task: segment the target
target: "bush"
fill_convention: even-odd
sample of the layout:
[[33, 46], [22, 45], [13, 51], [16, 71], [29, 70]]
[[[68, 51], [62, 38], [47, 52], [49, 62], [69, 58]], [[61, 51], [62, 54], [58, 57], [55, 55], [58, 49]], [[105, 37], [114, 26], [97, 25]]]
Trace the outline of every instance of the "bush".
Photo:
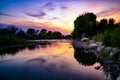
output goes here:
[[112, 34], [112, 42], [111, 42], [113, 46], [115, 46], [120, 47], [120, 28], [118, 28], [114, 30]]
[[98, 33], [98, 34], [93, 36], [92, 38], [95, 42], [99, 42], [103, 41], [103, 34], [102, 33]]
[[106, 44], [104, 45], [109, 46], [120, 47], [120, 28], [116, 28], [114, 31], [110, 31], [110, 30], [105, 31], [103, 35], [104, 35], [103, 38], [103, 44]]
[[112, 46], [112, 31], [108, 30], [106, 30], [103, 34], [103, 44], [105, 44], [107, 46]]

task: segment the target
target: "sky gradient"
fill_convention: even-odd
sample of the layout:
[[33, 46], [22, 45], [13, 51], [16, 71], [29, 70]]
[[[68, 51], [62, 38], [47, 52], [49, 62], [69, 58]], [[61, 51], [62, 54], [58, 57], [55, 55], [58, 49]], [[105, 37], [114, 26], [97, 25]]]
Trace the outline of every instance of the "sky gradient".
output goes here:
[[119, 4], [120, 6], [120, 0], [0, 0], [0, 23], [7, 24], [12, 24], [22, 26], [35, 26], [41, 29], [42, 28], [49, 29], [47, 30], [59, 31], [65, 34], [70, 34], [72, 31], [74, 27], [73, 23], [77, 16], [86, 12], [92, 12], [96, 14], [97, 15], [97, 19], [98, 21], [103, 18], [113, 18], [118, 22], [120, 22], [120, 9]]

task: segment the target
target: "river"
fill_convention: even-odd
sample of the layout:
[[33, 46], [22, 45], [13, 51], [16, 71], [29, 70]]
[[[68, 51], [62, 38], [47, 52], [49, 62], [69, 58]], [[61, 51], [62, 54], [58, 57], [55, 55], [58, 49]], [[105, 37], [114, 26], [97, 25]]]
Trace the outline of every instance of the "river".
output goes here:
[[[52, 44], [44, 45], [39, 45], [27, 46], [16, 48], [11, 48], [7, 50], [3, 51], [0, 52], [0, 80], [105, 80], [110, 78], [108, 74], [108, 77], [103, 70], [97, 70], [96, 67], [100, 66], [100, 63], [96, 61], [96, 57], [93, 55], [86, 54], [80, 53], [75, 50], [72, 45], [72, 41], [70, 40], [52, 40]], [[76, 55], [80, 55], [79, 57]]]

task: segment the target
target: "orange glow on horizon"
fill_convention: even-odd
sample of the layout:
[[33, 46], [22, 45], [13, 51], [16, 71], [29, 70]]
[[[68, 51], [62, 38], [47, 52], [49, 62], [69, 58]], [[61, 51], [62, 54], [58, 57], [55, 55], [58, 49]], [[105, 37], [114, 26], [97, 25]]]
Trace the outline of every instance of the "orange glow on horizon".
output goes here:
[[29, 27], [30, 26], [34, 26], [39, 28], [46, 29], [54, 31], [59, 31], [63, 33], [64, 34], [69, 34], [74, 30], [72, 28], [68, 28], [64, 26], [60, 26], [49, 23], [45, 23], [31, 22], [24, 22], [18, 23], [20, 22], [16, 23], [18, 22], [12, 24], [16, 24], [14, 25], [18, 26], [16, 25], [27, 26]]

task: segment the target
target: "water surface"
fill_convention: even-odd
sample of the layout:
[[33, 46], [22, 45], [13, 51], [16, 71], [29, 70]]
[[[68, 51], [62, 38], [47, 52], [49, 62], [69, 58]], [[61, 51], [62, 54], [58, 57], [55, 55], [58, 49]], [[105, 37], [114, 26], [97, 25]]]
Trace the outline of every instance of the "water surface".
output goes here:
[[[106, 80], [107, 78], [103, 71], [101, 70], [97, 70], [94, 68], [100, 65], [96, 60], [96, 57], [93, 55], [88, 55], [81, 53], [80, 53], [75, 49], [74, 49], [70, 40], [54, 40], [54, 42], [52, 41], [54, 43], [47, 45], [41, 45], [25, 46], [17, 48], [5, 50], [0, 52], [0, 80]], [[79, 56], [77, 55], [82, 54]]]

